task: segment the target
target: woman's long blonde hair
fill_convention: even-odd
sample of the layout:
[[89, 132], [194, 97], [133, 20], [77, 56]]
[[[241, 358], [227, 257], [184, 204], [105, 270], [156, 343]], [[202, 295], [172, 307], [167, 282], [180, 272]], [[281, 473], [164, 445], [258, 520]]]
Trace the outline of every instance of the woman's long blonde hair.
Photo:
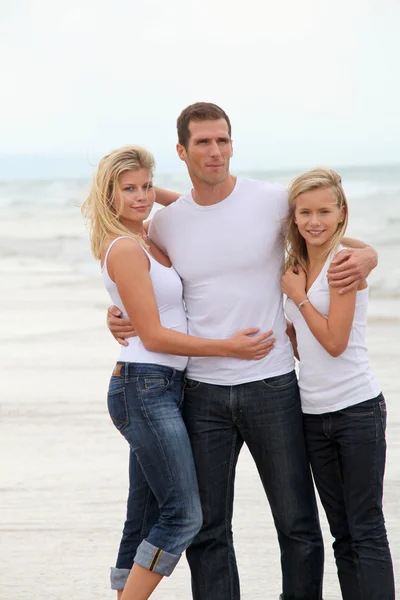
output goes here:
[[133, 238], [146, 247], [142, 238], [138, 235], [133, 233], [121, 223], [115, 203], [116, 192], [119, 188], [119, 178], [124, 171], [146, 169], [152, 174], [155, 166], [154, 156], [144, 148], [139, 146], [127, 146], [114, 150], [102, 158], [93, 177], [88, 197], [81, 208], [82, 214], [88, 220], [92, 252], [96, 259], [100, 259], [103, 246], [106, 240], [121, 236], [128, 236]]
[[286, 223], [286, 229], [285, 248], [286, 252], [285, 271], [292, 266], [301, 266], [307, 274], [308, 268], [308, 256], [306, 244], [304, 239], [301, 235], [295, 222], [295, 217], [296, 199], [300, 194], [314, 190], [323, 188], [331, 190], [333, 199], [336, 203], [339, 209], [343, 209], [343, 215], [342, 220], [339, 224], [335, 233], [330, 240], [324, 253], [326, 257], [340, 244], [348, 224], [348, 203], [342, 186], [341, 177], [333, 169], [317, 168], [306, 172], [298, 176], [292, 181], [288, 191], [289, 212]]

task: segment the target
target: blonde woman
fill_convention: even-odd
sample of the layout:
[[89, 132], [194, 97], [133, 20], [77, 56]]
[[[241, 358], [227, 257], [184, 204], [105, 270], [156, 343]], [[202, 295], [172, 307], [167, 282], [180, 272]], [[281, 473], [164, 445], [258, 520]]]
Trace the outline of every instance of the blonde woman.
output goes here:
[[386, 404], [379, 385], [369, 367], [365, 346], [368, 294], [367, 282], [363, 280], [355, 290], [343, 295], [328, 284], [327, 271], [336, 253], [343, 248], [340, 244], [348, 223], [348, 205], [339, 174], [329, 169], [317, 169], [298, 176], [289, 188], [289, 210], [286, 243], [287, 254], [286, 271], [282, 279], [282, 290], [288, 297], [285, 308], [289, 320], [288, 331], [296, 355], [300, 360], [299, 383], [307, 447], [315, 482], [335, 540], [333, 545], [343, 600], [393, 600], [395, 596], [392, 564], [382, 508], [382, 499], [386, 449]]
[[83, 212], [89, 221], [92, 251], [101, 264], [105, 285], [114, 304], [131, 320], [138, 335], [127, 340], [128, 346], [122, 346], [119, 360], [113, 370], [108, 392], [108, 409], [115, 426], [127, 440], [131, 448], [128, 514], [121, 542], [116, 566], [111, 573], [112, 588], [118, 590], [118, 598], [125, 600], [146, 600], [163, 577], [171, 574], [182, 553], [189, 545], [201, 527], [202, 517], [195, 471], [189, 439], [181, 415], [183, 393], [182, 382], [188, 356], [227, 356], [245, 359], [260, 359], [266, 356], [273, 346], [272, 332], [257, 335], [258, 329], [246, 329], [227, 339], [204, 339], [187, 335], [186, 317], [182, 297], [182, 284], [170, 261], [145, 234], [143, 223], [150, 214], [155, 198], [152, 182], [154, 159], [148, 151], [140, 147], [130, 146], [113, 151], [102, 159], [94, 176], [89, 196], [83, 206]]

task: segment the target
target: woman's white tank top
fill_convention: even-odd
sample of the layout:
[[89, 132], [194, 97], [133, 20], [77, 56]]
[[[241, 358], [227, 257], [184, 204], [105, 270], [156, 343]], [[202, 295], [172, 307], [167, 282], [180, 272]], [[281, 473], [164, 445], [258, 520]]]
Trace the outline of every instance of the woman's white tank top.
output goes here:
[[[289, 319], [293, 322], [296, 332], [300, 359], [299, 368], [299, 386], [303, 413], [320, 414], [340, 410], [375, 397], [380, 393], [381, 388], [371, 372], [367, 355], [366, 338], [368, 295], [368, 288], [358, 291], [356, 297], [356, 308], [347, 348], [339, 357], [333, 357], [324, 349], [311, 332], [301, 312], [291, 300], [287, 299], [285, 306], [285, 311]], [[330, 295], [327, 272], [335, 253], [328, 257], [320, 273], [307, 293], [308, 298], [316, 310], [327, 319], [330, 303]], [[337, 251], [344, 249], [340, 246]]]
[[[158, 262], [143, 248], [150, 262], [150, 274], [162, 326], [183, 333], [187, 333], [187, 323], [182, 294], [182, 283], [178, 275], [173, 267], [166, 267]], [[127, 338], [128, 346], [121, 346], [121, 350], [119, 360], [124, 362], [151, 363], [166, 366], [180, 370], [185, 370], [188, 361], [188, 357], [153, 352], [146, 350], [139, 337]], [[110, 278], [107, 267], [107, 261], [110, 250], [117, 241], [124, 238], [133, 239], [122, 235], [111, 242], [107, 250], [102, 269], [102, 274], [106, 288], [114, 305], [122, 311], [124, 317], [128, 316], [119, 294], [115, 283]]]

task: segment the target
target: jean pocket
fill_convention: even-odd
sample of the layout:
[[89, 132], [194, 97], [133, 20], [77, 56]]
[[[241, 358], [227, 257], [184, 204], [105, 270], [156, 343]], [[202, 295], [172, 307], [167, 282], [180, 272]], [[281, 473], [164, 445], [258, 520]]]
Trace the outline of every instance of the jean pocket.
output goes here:
[[339, 411], [337, 411], [341, 414], [346, 415], [352, 417], [361, 417], [365, 416], [365, 417], [374, 415], [374, 406], [372, 402], [368, 400], [355, 405], [353, 405]]
[[109, 383], [109, 392], [111, 392], [118, 391], [122, 389], [124, 385], [124, 379], [119, 376], [111, 376]]
[[169, 388], [171, 384], [171, 380], [167, 377], [162, 376], [158, 375], [159, 376], [147, 376], [139, 377], [137, 384], [138, 385], [138, 389], [142, 397], [148, 397], [155, 396], [164, 392]]
[[273, 377], [261, 380], [264, 386], [274, 391], [281, 391], [291, 387], [297, 382], [297, 378], [294, 370], [293, 372], [283, 375]]
[[185, 375], [184, 380], [184, 391], [188, 391], [195, 390], [201, 385], [201, 382], [188, 378]]
[[182, 410], [182, 408], [184, 400], [185, 394], [185, 387], [183, 383], [182, 388], [182, 390], [181, 391], [179, 403], [177, 404], [177, 408], [180, 410]]
[[107, 402], [108, 406], [109, 414], [116, 428], [121, 432], [128, 426], [129, 422], [129, 414], [127, 405], [125, 387], [120, 387], [117, 389], [113, 389], [111, 385], [107, 397]]

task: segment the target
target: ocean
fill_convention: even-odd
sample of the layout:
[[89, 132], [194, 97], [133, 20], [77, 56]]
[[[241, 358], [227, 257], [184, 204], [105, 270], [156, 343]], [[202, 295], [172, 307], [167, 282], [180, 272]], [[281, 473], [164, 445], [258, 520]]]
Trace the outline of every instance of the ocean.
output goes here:
[[[29, 261], [33, 270], [66, 269], [88, 275], [96, 275], [99, 269], [90, 254], [87, 232], [78, 208], [85, 198], [89, 184], [88, 178], [31, 181], [23, 180], [0, 181], [0, 206], [3, 234], [0, 240], [0, 254], [10, 267]], [[379, 267], [370, 275], [371, 312], [387, 314], [387, 301], [393, 302], [400, 299], [400, 165], [387, 166], [349, 167], [339, 169], [350, 205], [350, 216], [347, 234], [362, 240], [373, 246], [379, 253]], [[189, 179], [182, 175], [166, 174], [156, 175], [155, 185], [182, 192], [190, 186]], [[299, 172], [294, 171], [270, 171], [239, 174], [252, 178], [280, 182], [286, 184]]]

